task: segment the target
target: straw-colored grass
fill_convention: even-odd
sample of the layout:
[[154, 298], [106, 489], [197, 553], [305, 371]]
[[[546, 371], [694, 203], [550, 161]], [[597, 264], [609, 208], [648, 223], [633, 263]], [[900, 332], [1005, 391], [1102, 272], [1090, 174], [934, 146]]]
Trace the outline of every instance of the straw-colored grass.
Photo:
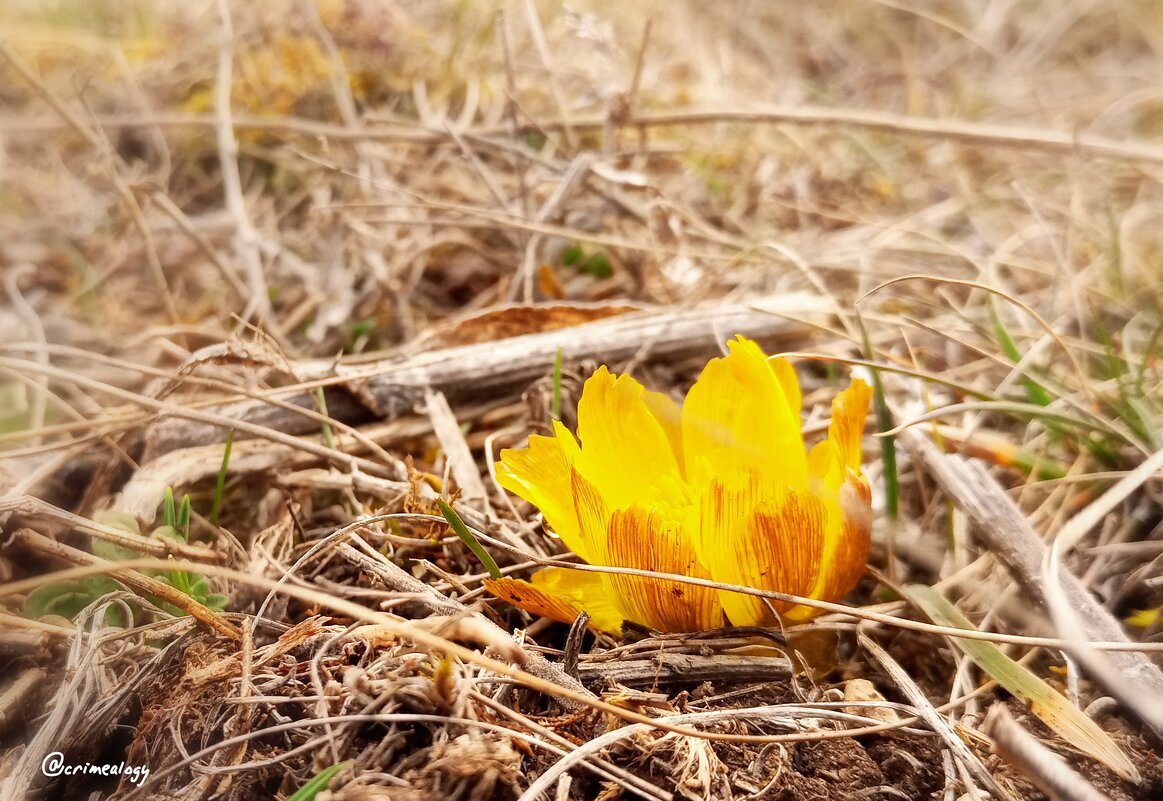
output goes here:
[[[976, 799], [1154, 799], [1163, 794], [1161, 695], [1163, 366], [1163, 6], [1151, 1], [1016, 2], [545, 2], [11, 0], [0, 8], [0, 744], [0, 798], [272, 798], [405, 799]], [[810, 437], [822, 436], [829, 401], [850, 370], [879, 383], [878, 411], [864, 442], [877, 512], [869, 574], [846, 600], [799, 629], [668, 635], [627, 629], [623, 641], [527, 616], [485, 593], [481, 548], [503, 575], [518, 577], [564, 556], [534, 510], [496, 485], [491, 462], [558, 415], [572, 427], [582, 380], [600, 363], [678, 397], [735, 332], [796, 356]], [[1068, 744], [999, 686], [1020, 672], [1090, 716], [1110, 739]], [[125, 777], [43, 776], [42, 759], [58, 750], [66, 763], [148, 767], [144, 789]], [[976, 628], [939, 626], [906, 600], [906, 584], [931, 586]], [[995, 640], [999, 648], [954, 648], [952, 635]], [[442, 514], [446, 500], [465, 525], [455, 534]], [[1076, 774], [1065, 774], [1043, 747], [1066, 756]]]

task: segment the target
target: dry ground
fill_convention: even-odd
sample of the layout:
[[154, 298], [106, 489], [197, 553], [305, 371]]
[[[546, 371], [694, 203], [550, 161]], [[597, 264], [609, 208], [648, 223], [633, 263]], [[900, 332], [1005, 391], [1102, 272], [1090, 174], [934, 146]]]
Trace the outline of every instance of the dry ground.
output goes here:
[[[9, 0], [0, 9], [0, 582], [0, 797], [286, 799], [335, 764], [332, 799], [393, 799], [1042, 799], [1063, 768], [1025, 750], [1041, 742], [1077, 769], [1059, 798], [1163, 798], [1159, 661], [1163, 399], [1163, 6], [1150, 0], [864, 2], [521, 2]], [[638, 634], [622, 642], [533, 619], [485, 594], [480, 562], [438, 515], [434, 499], [447, 496], [505, 572], [520, 576], [559, 551], [532, 509], [499, 491], [488, 468], [498, 451], [545, 427], [556, 397], [568, 422], [583, 378], [599, 363], [678, 396], [736, 331], [796, 357], [813, 432], [851, 368], [880, 367], [881, 405], [864, 444], [877, 505], [871, 572], [846, 602], [774, 650], [743, 631], [698, 638]], [[902, 595], [905, 584], [933, 585], [981, 629], [1013, 635], [1001, 647], [1109, 734], [1113, 757], [1096, 740], [1067, 743]], [[151, 770], [143, 792], [126, 779], [42, 777], [41, 757], [54, 750], [70, 764], [124, 762]], [[189, 532], [164, 529], [166, 489], [192, 500]], [[1064, 591], [1043, 580], [1049, 553], [1080, 580]], [[1144, 649], [1114, 653], [1080, 645], [1126, 637]], [[997, 720], [1005, 707], [1027, 735]]]

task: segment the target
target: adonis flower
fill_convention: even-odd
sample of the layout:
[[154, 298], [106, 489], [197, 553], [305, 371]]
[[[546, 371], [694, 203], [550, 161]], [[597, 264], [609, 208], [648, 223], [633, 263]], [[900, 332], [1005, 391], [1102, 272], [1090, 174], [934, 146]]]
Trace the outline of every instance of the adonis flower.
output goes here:
[[[585, 383], [578, 408], [577, 437], [557, 421], [552, 437], [531, 435], [526, 449], [502, 451], [496, 470], [500, 484], [540, 508], [548, 525], [576, 555], [589, 564], [650, 570], [826, 600], [837, 600], [852, 588], [864, 571], [869, 548], [871, 517], [869, 486], [860, 470], [860, 440], [872, 390], [858, 378], [834, 399], [828, 437], [808, 451], [801, 432], [801, 391], [793, 367], [783, 358], [768, 359], [756, 343], [741, 336], [728, 343], [730, 354], [710, 361], [680, 407], [667, 396], [649, 391], [628, 375], [614, 376], [603, 365]], [[585, 610], [596, 628], [617, 634], [626, 620], [664, 632], [698, 631], [721, 626], [770, 626], [776, 623], [773, 611], [789, 622], [806, 619], [816, 611], [807, 606], [765, 601], [755, 596], [667, 580], [553, 567], [537, 571], [530, 581], [503, 578], [484, 582], [493, 593], [527, 611], [569, 623]]]

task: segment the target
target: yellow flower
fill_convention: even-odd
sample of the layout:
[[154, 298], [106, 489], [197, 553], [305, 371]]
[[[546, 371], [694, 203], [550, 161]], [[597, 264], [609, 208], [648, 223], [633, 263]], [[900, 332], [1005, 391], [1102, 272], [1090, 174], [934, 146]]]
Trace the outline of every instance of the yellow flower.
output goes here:
[[[629, 375], [615, 376], [602, 366], [586, 381], [578, 409], [578, 438], [556, 421], [553, 437], [531, 435], [526, 449], [502, 451], [496, 474], [501, 485], [540, 508], [548, 525], [576, 555], [590, 564], [652, 570], [826, 600], [838, 599], [853, 587], [865, 570], [871, 523], [870, 493], [860, 469], [860, 440], [872, 390], [859, 378], [833, 400], [828, 438], [806, 452], [801, 429], [801, 391], [793, 368], [784, 358], [767, 359], [757, 344], [741, 336], [728, 343], [730, 355], [710, 361], [680, 407], [663, 394], [647, 391]], [[535, 573], [530, 581], [503, 578], [484, 582], [493, 593], [530, 612], [570, 623], [584, 609], [597, 629], [618, 633], [624, 619], [665, 632], [698, 631], [730, 623], [740, 626], [776, 624], [771, 608], [758, 597], [665, 580], [549, 567]], [[815, 613], [811, 607], [772, 602], [771, 607], [786, 621], [804, 620]]]

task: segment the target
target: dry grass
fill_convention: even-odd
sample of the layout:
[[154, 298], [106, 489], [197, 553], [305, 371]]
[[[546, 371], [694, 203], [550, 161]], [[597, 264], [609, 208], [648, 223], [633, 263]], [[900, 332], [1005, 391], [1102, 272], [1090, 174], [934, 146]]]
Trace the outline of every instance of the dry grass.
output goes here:
[[[1158, 674], [1160, 618], [1133, 612], [1162, 609], [1163, 287], [1163, 6], [1148, 0], [1067, 2], [577, 3], [349, 0], [159, 3], [25, 0], [0, 8], [0, 489], [0, 659], [0, 794], [7, 798], [287, 798], [328, 766], [345, 763], [329, 791], [336, 799], [731, 798], [1069, 798], [1152, 799], [1163, 794]], [[487, 597], [481, 565], [439, 516], [434, 499], [448, 496], [506, 574], [520, 575], [559, 555], [532, 511], [490, 480], [491, 458], [545, 426], [553, 399], [553, 353], [566, 355], [559, 399], [568, 422], [583, 378], [600, 362], [677, 393], [736, 330], [797, 354], [813, 431], [847, 365], [882, 367], [881, 439], [865, 440], [878, 509], [870, 575], [849, 598], [775, 650], [745, 631], [617, 642], [534, 619]], [[934, 586], [1011, 655], [1091, 714], [1138, 769], [1137, 785], [1066, 744], [995, 684], [899, 593], [910, 582]], [[40, 759], [55, 750], [69, 761], [149, 766], [147, 787], [89, 776], [45, 781]], [[188, 544], [160, 533], [166, 487], [193, 500]], [[1083, 779], [1068, 778], [1000, 714], [1004, 705], [1039, 743], [1067, 756]], [[216, 488], [228, 428], [236, 432], [223, 488]], [[931, 440], [989, 470], [937, 453]], [[1054, 569], [1078, 576], [1060, 590]]]

